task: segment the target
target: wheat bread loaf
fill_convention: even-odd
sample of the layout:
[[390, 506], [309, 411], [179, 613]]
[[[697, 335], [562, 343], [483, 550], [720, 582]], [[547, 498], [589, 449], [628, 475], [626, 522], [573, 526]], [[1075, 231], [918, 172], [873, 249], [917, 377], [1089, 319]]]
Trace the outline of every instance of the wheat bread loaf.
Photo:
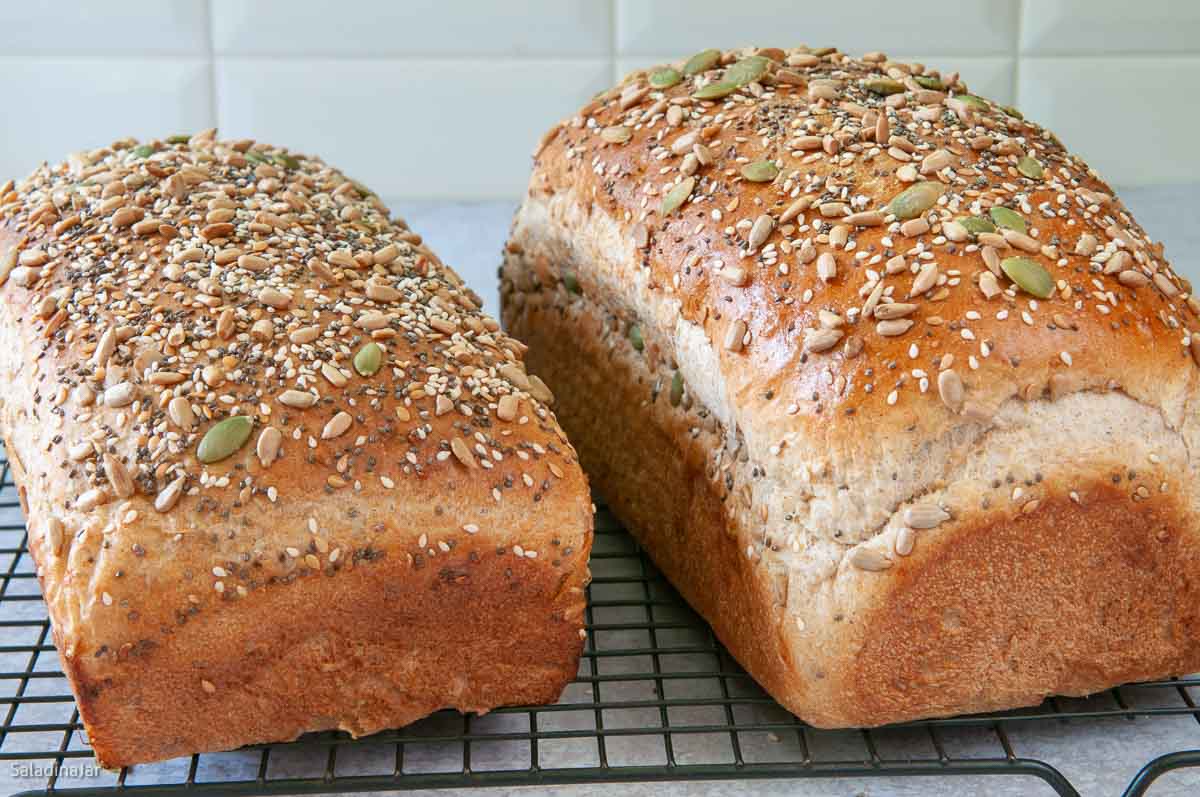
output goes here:
[[211, 132], [147, 143], [120, 141], [0, 187], [0, 431], [29, 525], [29, 545], [53, 623], [53, 636], [96, 758], [112, 767], [340, 728], [358, 735], [401, 725], [444, 707], [481, 712], [503, 704], [552, 702], [576, 671], [581, 642], [592, 511], [586, 480], [550, 409], [546, 386], [523, 368], [521, 347], [482, 312], [479, 298], [367, 189], [317, 159], [252, 141], [218, 141]]
[[1015, 110], [970, 93], [958, 75], [872, 53], [853, 59], [833, 49], [708, 50], [687, 60], [632, 74], [543, 137], [500, 273], [506, 329], [530, 345], [527, 360], [559, 395], [558, 414], [596, 488], [749, 672], [782, 704], [819, 727], [870, 725], [1037, 703], [1048, 694], [1086, 694], [1126, 681], [1200, 670], [1200, 483], [1190, 453], [1200, 442], [1197, 406], [1200, 303], [1108, 186], [1051, 134]]

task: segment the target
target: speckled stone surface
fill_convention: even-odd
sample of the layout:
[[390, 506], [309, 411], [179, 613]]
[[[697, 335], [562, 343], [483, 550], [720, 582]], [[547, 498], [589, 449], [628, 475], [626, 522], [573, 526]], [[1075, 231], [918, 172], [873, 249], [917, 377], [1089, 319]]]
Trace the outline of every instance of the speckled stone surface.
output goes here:
[[[1137, 720], [1113, 719], [1067, 723], [1052, 720], [1005, 725], [1016, 756], [1043, 760], [1059, 769], [1083, 795], [1101, 797], [1120, 794], [1142, 765], [1165, 752], [1200, 748], [1200, 723], [1191, 717], [1180, 715]], [[747, 794], [917, 797], [972, 794], [1018, 796], [1054, 794], [1050, 788], [1034, 778], [1000, 777], [952, 777], [739, 781], [605, 785], [485, 790], [485, 795], [566, 795], [573, 797], [614, 794], [726, 796]], [[460, 203], [394, 202], [391, 206], [484, 298], [488, 312], [498, 314], [496, 270], [516, 202]], [[1182, 275], [1200, 283], [1200, 185], [1117, 191], [1150, 234], [1166, 242], [1166, 254]], [[338, 775], [391, 773], [391, 746], [364, 744], [341, 748], [337, 769]], [[202, 781], [254, 778], [260, 757], [252, 751], [203, 756], [197, 776]], [[298, 745], [272, 755], [270, 777], [317, 775], [325, 767], [325, 756]], [[997, 742], [979, 738], [979, 730], [944, 730], [941, 737], [948, 754], [956, 756], [995, 756]], [[1161, 778], [1149, 790], [1150, 797], [1181, 797], [1200, 794], [1200, 769], [1176, 771]], [[187, 758], [131, 770], [128, 785], [177, 782], [187, 775]], [[45, 786], [45, 777], [22, 776], [22, 762], [0, 761], [0, 796]], [[0, 740], [0, 752], [41, 749], [58, 744], [62, 734], [52, 733], [33, 738]], [[60, 783], [60, 788], [112, 785], [115, 774], [86, 772]], [[7, 607], [2, 619], [45, 617], [39, 601]], [[1148, 705], [1162, 697], [1161, 690], [1129, 690], [1122, 694], [1132, 705]], [[1099, 697], [1091, 701], [1063, 700], [1062, 709], [1111, 708], [1111, 698]], [[696, 760], [718, 760], [721, 752], [705, 750], [707, 737], [696, 739], [689, 753]], [[49, 694], [62, 687], [34, 681], [29, 692]], [[56, 670], [56, 656], [42, 654], [36, 669]], [[438, 754], [433, 748], [422, 755], [422, 764], [436, 770]], [[62, 721], [49, 712], [67, 710], [62, 704], [45, 706], [45, 722]], [[17, 722], [34, 722], [31, 706], [21, 706]], [[504, 769], [504, 752], [499, 750], [488, 768]], [[19, 516], [0, 510], [0, 523], [18, 523]], [[1, 661], [4, 670], [23, 668], [27, 662]], [[446, 795], [449, 791], [420, 791], [407, 794]], [[554, 762], [557, 766], [570, 766], [569, 755]], [[0, 645], [7, 641], [9, 630], [0, 630]], [[763, 745], [786, 744], [779, 740], [764, 740]], [[1200, 700], [1200, 689], [1193, 689], [1193, 699]], [[713, 747], [727, 742], [714, 737]], [[81, 767], [88, 759], [75, 759]]]

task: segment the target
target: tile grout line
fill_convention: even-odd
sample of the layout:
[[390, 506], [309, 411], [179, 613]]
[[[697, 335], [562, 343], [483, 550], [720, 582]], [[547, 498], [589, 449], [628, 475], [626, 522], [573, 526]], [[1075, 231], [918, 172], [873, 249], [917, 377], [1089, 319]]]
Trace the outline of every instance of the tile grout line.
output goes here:
[[205, 0], [206, 49], [208, 60], [208, 75], [209, 79], [208, 102], [210, 117], [212, 126], [219, 128], [215, 58], [214, 29], [212, 0]]
[[[527, 53], [494, 53], [443, 51], [435, 53], [406, 52], [348, 53], [316, 52], [232, 52], [222, 55], [222, 60], [268, 61], [308, 61], [356, 63], [365, 62], [386, 62], [407, 63], [430, 62], [463, 62], [494, 63], [498, 60], [512, 63], [612, 61], [608, 51], [585, 54], [573, 52]], [[211, 43], [204, 53], [179, 54], [168, 52], [123, 50], [118, 53], [106, 50], [38, 51], [7, 51], [0, 55], [0, 63], [42, 60], [73, 62], [97, 61], [128, 62], [160, 60], [165, 61], [187, 61], [207, 57], [212, 50]]]
[[618, 82], [620, 78], [618, 74], [618, 56], [617, 58], [619, 4], [621, 0], [608, 0], [609, 4], [609, 23], [610, 27], [609, 36], [609, 68], [611, 80], [614, 84]]
[[1012, 106], [1020, 110], [1019, 90], [1022, 58], [1021, 53], [1021, 39], [1023, 34], [1024, 20], [1029, 0], [1020, 0], [1017, 10], [1017, 16], [1014, 34], [1015, 38], [1012, 50], [1013, 56], [1013, 64], [1011, 74], [1011, 82]]
[[[292, 62], [308, 61], [358, 63], [365, 62], [414, 63], [473, 62], [494, 64], [497, 60], [514, 63], [606, 61], [613, 60], [608, 53], [585, 54], [565, 53], [530, 54], [524, 53], [490, 54], [445, 51], [435, 54], [407, 53], [301, 53], [297, 52], [233, 53], [221, 56], [224, 61], [269, 61]], [[45, 60], [76, 62], [101, 60], [116, 62], [195, 60], [198, 56], [156, 52], [123, 51], [119, 54], [101, 50], [50, 51], [10, 51], [0, 55], [0, 64], [11, 62]], [[1025, 56], [1025, 60], [1095, 60], [1109, 62], [1126, 60], [1200, 61], [1200, 53], [1180, 51], [1170, 52], [1139, 50], [1113, 52], [1091, 51], [1062, 51], [1046, 50]], [[916, 53], [892, 51], [887, 54], [898, 58], [973, 62], [1014, 57], [1019, 52], [1011, 47], [1005, 50], [977, 52], [967, 55], [961, 53], [931, 52]], [[633, 59], [664, 58], [680, 58], [668, 53], [629, 52], [624, 54]], [[206, 51], [199, 58], [209, 57]]]

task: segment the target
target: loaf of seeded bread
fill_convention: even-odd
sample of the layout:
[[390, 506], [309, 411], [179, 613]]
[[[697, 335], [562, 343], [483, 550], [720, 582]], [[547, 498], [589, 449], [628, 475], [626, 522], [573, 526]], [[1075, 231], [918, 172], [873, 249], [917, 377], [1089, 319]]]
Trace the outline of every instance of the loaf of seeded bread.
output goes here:
[[856, 60], [831, 49], [705, 51], [686, 61], [632, 74], [545, 135], [507, 248], [501, 283], [505, 327], [530, 346], [526, 360], [559, 394], [558, 413], [597, 489], [747, 670], [782, 704], [819, 727], [867, 725], [1034, 704], [1048, 694], [1086, 694], [1121, 682], [1200, 670], [1200, 479], [1189, 452], [1199, 449], [1200, 303], [1108, 187], [1052, 135], [1011, 109], [970, 93], [957, 75], [870, 54]]
[[144, 144], [124, 140], [0, 187], [0, 430], [29, 525], [29, 545], [48, 606], [55, 642], [98, 761], [111, 767], [339, 728], [358, 735], [400, 725], [444, 707], [481, 712], [503, 704], [552, 702], [577, 671], [593, 513], [585, 478], [551, 411], [549, 390], [522, 365], [522, 348], [481, 311], [478, 297], [369, 191], [319, 160], [250, 141], [217, 141], [211, 132]]

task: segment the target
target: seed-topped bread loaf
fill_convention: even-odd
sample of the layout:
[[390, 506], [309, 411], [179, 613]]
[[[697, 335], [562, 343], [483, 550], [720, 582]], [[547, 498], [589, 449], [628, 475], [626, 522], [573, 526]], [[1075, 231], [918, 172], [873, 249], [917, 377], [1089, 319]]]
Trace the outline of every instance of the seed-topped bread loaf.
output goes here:
[[143, 144], [123, 140], [0, 187], [0, 430], [30, 528], [29, 544], [53, 622], [54, 639], [97, 759], [108, 767], [295, 737], [306, 731], [340, 728], [357, 735], [403, 724], [443, 707], [482, 712], [501, 704], [551, 702], [575, 673], [580, 650], [592, 511], [585, 478], [550, 409], [550, 391], [522, 365], [522, 345], [500, 332], [473, 292], [367, 189], [314, 158], [248, 141], [217, 141], [210, 132]]
[[867, 725], [1035, 703], [1051, 693], [1083, 694], [1124, 681], [1200, 670], [1200, 480], [1189, 452], [1199, 449], [1200, 303], [1102, 180], [1049, 133], [1014, 110], [970, 93], [958, 75], [872, 53], [858, 60], [829, 49], [705, 51], [685, 61], [634, 73], [544, 136], [507, 251], [501, 285], [506, 328], [529, 345], [528, 361], [556, 390], [560, 417], [596, 487], [739, 660], [777, 699], [808, 721], [823, 726]]

